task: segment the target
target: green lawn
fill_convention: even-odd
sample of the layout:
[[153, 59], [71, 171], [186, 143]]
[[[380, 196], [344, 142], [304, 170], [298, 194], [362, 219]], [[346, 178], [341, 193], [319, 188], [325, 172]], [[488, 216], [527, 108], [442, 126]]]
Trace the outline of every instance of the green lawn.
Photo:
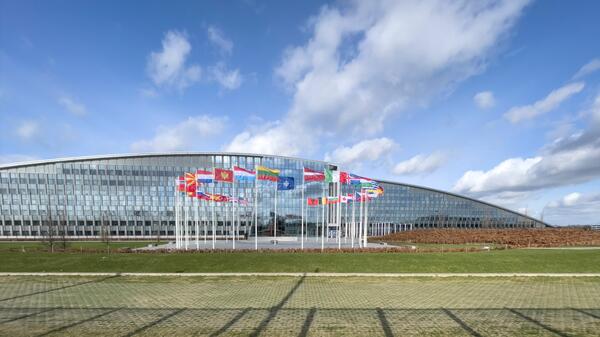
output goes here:
[[80, 253], [14, 252], [0, 251], [0, 272], [186, 272], [400, 272], [558, 272], [600, 272], [600, 250], [515, 249], [470, 253], [457, 252], [449, 253], [280, 253], [275, 252], [245, 253], [222, 252], [218, 253]]
[[[31, 251], [44, 251], [49, 249], [47, 244], [39, 241], [28, 241], [20, 242], [12, 241], [10, 242], [0, 242], [0, 252], [20, 250]], [[106, 243], [95, 241], [69, 241], [67, 244], [67, 248], [73, 250], [87, 249], [102, 250], [106, 249]], [[110, 242], [109, 245], [111, 250], [122, 248], [137, 248], [146, 246], [149, 244], [155, 244], [157, 241], [118, 241], [114, 242]], [[61, 241], [54, 244], [56, 249], [60, 249], [62, 245]]]

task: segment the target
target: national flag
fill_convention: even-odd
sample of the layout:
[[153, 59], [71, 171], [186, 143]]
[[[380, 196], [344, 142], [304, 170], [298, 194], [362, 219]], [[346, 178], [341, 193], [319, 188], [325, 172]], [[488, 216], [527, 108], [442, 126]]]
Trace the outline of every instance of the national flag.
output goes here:
[[341, 195], [340, 198], [340, 203], [347, 203], [352, 199], [346, 195]]
[[237, 203], [241, 205], [248, 205], [248, 202], [245, 198], [241, 197], [231, 197], [229, 201], [233, 203]]
[[311, 182], [324, 181], [325, 179], [325, 175], [323, 172], [310, 169], [305, 167], [303, 171], [304, 182]]
[[362, 202], [367, 201], [371, 199], [368, 195], [367, 193], [355, 192], [355, 195], [354, 200], [358, 202]]
[[320, 204], [319, 201], [320, 198], [307, 198], [307, 205], [310, 206], [318, 206]]
[[211, 197], [214, 202], [227, 202], [231, 199], [229, 197], [225, 195], [213, 194]]
[[327, 204], [335, 204], [339, 202], [340, 202], [340, 198], [338, 197], [327, 197]]
[[186, 186], [185, 177], [180, 175], [176, 181], [177, 185], [177, 188], [179, 192], [185, 192], [186, 190]]
[[268, 168], [263, 166], [257, 166], [257, 172], [258, 180], [265, 180], [274, 182], [278, 182], [278, 178], [279, 176], [280, 170]]
[[364, 177], [359, 176], [354, 174], [349, 174], [349, 178], [351, 186], [352, 185], [359, 185], [362, 187], [374, 187], [378, 186], [378, 183], [372, 179]]
[[254, 181], [256, 176], [255, 171], [249, 170], [236, 166], [235, 165], [233, 169], [234, 173], [234, 176], [236, 181]]
[[327, 167], [324, 171], [325, 178], [325, 182], [330, 183], [336, 183], [340, 181], [340, 172], [336, 170], [331, 170], [328, 168]]
[[214, 175], [213, 177], [213, 172], [204, 170], [197, 170], [196, 175], [197, 181], [201, 183], [212, 183], [213, 181]]
[[341, 171], [343, 172], [340, 172], [340, 183], [345, 184], [350, 184], [350, 177], [349, 173], [345, 172]]
[[293, 177], [280, 176], [278, 179], [277, 190], [291, 190], [295, 188], [295, 182]]
[[194, 197], [196, 193], [197, 186], [196, 177], [194, 173], [185, 173], [184, 177], [185, 181], [186, 188], [186, 192], [189, 197]]
[[234, 183], [233, 182], [233, 171], [228, 169], [214, 168], [215, 174], [214, 178], [216, 182]]
[[212, 196], [211, 194], [200, 191], [197, 191], [196, 194], [196, 196], [199, 200], [212, 201]]

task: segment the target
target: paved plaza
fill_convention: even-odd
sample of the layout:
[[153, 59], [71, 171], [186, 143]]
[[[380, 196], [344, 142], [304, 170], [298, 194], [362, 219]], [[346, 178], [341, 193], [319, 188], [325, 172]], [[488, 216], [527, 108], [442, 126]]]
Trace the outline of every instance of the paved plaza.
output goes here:
[[[256, 240], [252, 237], [248, 239], [235, 240], [235, 249], [233, 240], [220, 238], [215, 241], [215, 249], [222, 250], [238, 249], [239, 250], [253, 250], [257, 247], [261, 250], [282, 250], [301, 249], [301, 243], [299, 238], [295, 237], [286, 237], [272, 238], [260, 237]], [[329, 249], [335, 249], [339, 248], [344, 249], [359, 248], [359, 243], [356, 238], [353, 245], [352, 240], [349, 238], [339, 240], [335, 238], [331, 238], [323, 240], [319, 237], [309, 237], [304, 240], [304, 249], [310, 250]], [[209, 235], [205, 241], [202, 236], [199, 240], [197, 245], [195, 237], [191, 237], [188, 244], [187, 249], [190, 250], [201, 249], [199, 250], [213, 249], [212, 239]], [[166, 244], [150, 247], [140, 248], [143, 250], [168, 249], [176, 249], [175, 242], [170, 242]], [[384, 249], [392, 247], [385, 244], [377, 243], [368, 243], [366, 248], [375, 249]]]
[[0, 335], [5, 336], [329, 336], [355, 335], [364, 336], [600, 336], [600, 278], [560, 278], [538, 277], [484, 278], [457, 277], [453, 278], [324, 277], [134, 277], [112, 276], [76, 277], [2, 276], [0, 280]]

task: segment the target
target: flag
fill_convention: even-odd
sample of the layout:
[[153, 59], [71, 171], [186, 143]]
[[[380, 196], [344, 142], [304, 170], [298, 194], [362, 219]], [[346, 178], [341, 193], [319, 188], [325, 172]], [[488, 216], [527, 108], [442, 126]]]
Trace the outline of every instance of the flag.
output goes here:
[[273, 169], [262, 166], [257, 166], [257, 170], [258, 180], [269, 180], [267, 181], [277, 182], [280, 171], [276, 169]]
[[355, 192], [355, 195], [354, 200], [358, 202], [362, 202], [367, 201], [371, 199], [371, 197], [366, 193]]
[[215, 174], [214, 178], [216, 182], [220, 182], [233, 183], [233, 171], [231, 170], [226, 169], [214, 168]]
[[354, 174], [349, 174], [349, 178], [351, 186], [352, 185], [359, 185], [362, 187], [371, 187], [375, 188], [379, 184], [377, 182], [372, 179], [364, 177], [359, 176]]
[[365, 192], [368, 196], [372, 198], [376, 198], [383, 195], [384, 192], [383, 187], [382, 187], [378, 185], [376, 188], [366, 189]]
[[234, 172], [234, 176], [236, 181], [254, 181], [255, 179], [255, 171], [248, 170], [237, 166], [234, 166], [233, 170]]
[[335, 204], [339, 202], [340, 200], [340, 198], [338, 197], [327, 197], [327, 204]]
[[194, 173], [185, 173], [184, 177], [185, 181], [185, 186], [186, 192], [189, 197], [194, 197], [196, 193], [197, 182], [196, 181], [196, 177]]
[[185, 192], [186, 190], [186, 186], [185, 177], [180, 175], [176, 181], [177, 185], [177, 188], [179, 192]]
[[212, 193], [211, 197], [214, 202], [227, 202], [231, 199], [229, 197], [225, 195], [213, 194]]
[[281, 176], [278, 179], [277, 190], [291, 190], [295, 188], [295, 182], [293, 177], [289, 177]]
[[318, 206], [319, 204], [319, 199], [321, 198], [307, 198], [307, 205], [310, 206]]
[[211, 171], [201, 170], [197, 170], [196, 175], [197, 181], [201, 183], [212, 183], [213, 181], [213, 174]]
[[311, 182], [324, 181], [325, 179], [325, 175], [323, 172], [310, 169], [305, 167], [303, 173], [304, 181], [307, 182]]
[[349, 173], [345, 172], [341, 171], [343, 172], [340, 172], [340, 183], [345, 184], [350, 184], [350, 177]]
[[347, 203], [351, 200], [350, 197], [349, 197], [346, 195], [341, 195], [340, 198], [340, 202], [343, 203]]
[[209, 194], [201, 191], [197, 191], [196, 194], [196, 196], [199, 200], [212, 201], [212, 195]]
[[325, 182], [330, 183], [336, 183], [340, 181], [340, 172], [336, 170], [331, 170], [327, 168], [324, 171], [325, 178]]

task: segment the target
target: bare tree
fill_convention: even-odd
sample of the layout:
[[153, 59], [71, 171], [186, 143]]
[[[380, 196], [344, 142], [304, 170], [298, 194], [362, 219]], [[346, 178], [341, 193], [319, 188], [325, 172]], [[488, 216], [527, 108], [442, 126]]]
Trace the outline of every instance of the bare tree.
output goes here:
[[62, 214], [62, 218], [59, 218], [59, 222], [58, 235], [60, 245], [64, 252], [67, 248], [68, 247], [67, 234], [68, 225], [64, 211]]
[[47, 229], [44, 235], [43, 242], [49, 249], [52, 254], [54, 251], [54, 247], [56, 243], [57, 237], [56, 225], [53, 220], [52, 216], [52, 212], [49, 208], [46, 217], [46, 221], [45, 219]]

